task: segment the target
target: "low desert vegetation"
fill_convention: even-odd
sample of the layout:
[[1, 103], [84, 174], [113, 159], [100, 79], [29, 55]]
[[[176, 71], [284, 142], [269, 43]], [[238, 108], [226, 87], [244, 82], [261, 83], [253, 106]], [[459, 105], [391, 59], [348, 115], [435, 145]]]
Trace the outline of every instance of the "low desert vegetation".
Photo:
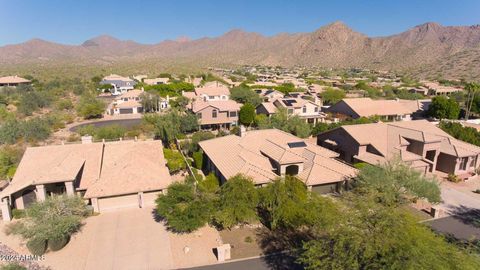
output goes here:
[[25, 211], [25, 216], [7, 227], [7, 233], [21, 235], [27, 242], [27, 247], [32, 254], [37, 255], [41, 255], [45, 253], [48, 247], [52, 252], [63, 248], [68, 242], [72, 234], [78, 231], [82, 225], [82, 220], [92, 212], [86, 205], [83, 199], [78, 196], [52, 196], [41, 202], [37, 202], [30, 206]]

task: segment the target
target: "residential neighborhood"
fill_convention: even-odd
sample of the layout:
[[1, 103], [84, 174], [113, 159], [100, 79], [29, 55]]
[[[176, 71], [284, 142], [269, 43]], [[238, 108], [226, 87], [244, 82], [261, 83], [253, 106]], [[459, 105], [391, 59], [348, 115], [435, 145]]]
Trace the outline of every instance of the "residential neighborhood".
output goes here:
[[249, 0], [233, 2], [146, 1], [136, 5], [124, 0], [103, 0], [90, 3], [6, 1], [0, 5], [4, 11], [0, 22], [7, 30], [0, 41], [0, 270], [87, 270], [108, 269], [267, 270], [480, 269], [480, 30], [478, 18], [479, 2], [467, 0], [460, 3], [446, 1], [390, 2], [374, 5], [345, 0], [330, 3], [311, 1], [286, 2]]

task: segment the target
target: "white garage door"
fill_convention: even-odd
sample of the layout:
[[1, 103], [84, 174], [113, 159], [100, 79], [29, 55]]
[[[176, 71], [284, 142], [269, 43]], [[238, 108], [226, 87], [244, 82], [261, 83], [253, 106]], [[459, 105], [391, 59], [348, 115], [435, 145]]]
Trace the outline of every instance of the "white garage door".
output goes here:
[[138, 208], [139, 206], [139, 195], [137, 194], [130, 194], [132, 195], [127, 195], [114, 197], [102, 198], [98, 199], [98, 202], [99, 212], [103, 212], [112, 211], [119, 209], [130, 208]]

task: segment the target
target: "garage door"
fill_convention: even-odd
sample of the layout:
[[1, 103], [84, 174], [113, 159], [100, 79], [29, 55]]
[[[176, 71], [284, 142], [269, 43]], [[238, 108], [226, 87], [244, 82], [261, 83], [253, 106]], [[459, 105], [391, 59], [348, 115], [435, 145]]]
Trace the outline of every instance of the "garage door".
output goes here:
[[131, 195], [127, 195], [114, 197], [102, 198], [98, 199], [98, 202], [99, 212], [103, 212], [112, 211], [120, 209], [131, 208], [138, 208], [139, 206], [139, 199], [138, 194], [133, 194]]
[[131, 114], [133, 113], [133, 109], [131, 108], [124, 108], [126, 109], [121, 109], [119, 110], [120, 114]]

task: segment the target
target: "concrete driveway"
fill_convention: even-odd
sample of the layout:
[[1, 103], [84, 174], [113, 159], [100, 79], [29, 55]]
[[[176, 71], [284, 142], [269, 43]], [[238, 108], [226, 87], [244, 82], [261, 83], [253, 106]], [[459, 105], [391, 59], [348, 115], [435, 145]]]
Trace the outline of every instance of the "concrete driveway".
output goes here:
[[[54, 270], [58, 269], [81, 270], [85, 269], [139, 269], [172, 269], [197, 266], [216, 263], [216, 259], [212, 249], [221, 243], [220, 237], [217, 231], [212, 228], [205, 227], [191, 234], [178, 235], [168, 232], [163, 224], [155, 221], [153, 217], [151, 208], [143, 209], [129, 209], [102, 214], [87, 218], [81, 232], [74, 235], [66, 247], [59, 251], [46, 253], [44, 261], [38, 262], [42, 265], [49, 266]], [[3, 242], [21, 254], [28, 254], [23, 242], [17, 237], [1, 235], [6, 238]]]

